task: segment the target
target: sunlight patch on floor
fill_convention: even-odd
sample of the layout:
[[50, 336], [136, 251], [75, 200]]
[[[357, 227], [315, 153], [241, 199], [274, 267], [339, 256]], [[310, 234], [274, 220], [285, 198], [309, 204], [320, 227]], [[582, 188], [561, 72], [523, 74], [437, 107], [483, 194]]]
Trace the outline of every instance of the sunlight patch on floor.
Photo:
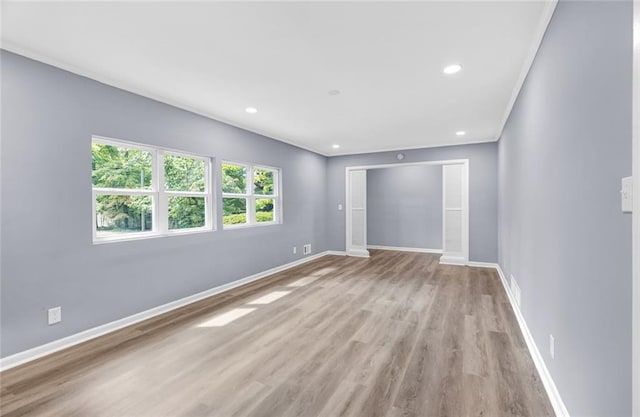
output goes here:
[[287, 287], [301, 287], [307, 285], [316, 280], [320, 277], [317, 276], [308, 276], [299, 279], [287, 285]]
[[337, 268], [335, 267], [325, 267], [313, 273], [312, 276], [320, 276], [328, 274], [337, 270]]
[[256, 310], [256, 308], [236, 308], [225, 313], [217, 315], [210, 319], [197, 325], [197, 327], [221, 327], [227, 324]]
[[248, 304], [258, 304], [262, 305], [264, 304], [268, 304], [281, 298], [292, 292], [290, 291], [272, 291], [272, 292], [256, 299], [247, 303]]

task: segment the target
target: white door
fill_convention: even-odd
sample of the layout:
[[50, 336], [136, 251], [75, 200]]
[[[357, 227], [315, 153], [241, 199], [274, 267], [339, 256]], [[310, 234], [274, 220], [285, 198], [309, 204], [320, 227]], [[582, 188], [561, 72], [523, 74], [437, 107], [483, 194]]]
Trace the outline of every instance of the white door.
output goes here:
[[353, 256], [368, 257], [367, 242], [366, 233], [367, 229], [366, 206], [367, 202], [366, 195], [366, 170], [348, 170], [347, 173], [347, 235], [346, 249], [348, 255]]
[[467, 236], [468, 208], [466, 191], [467, 183], [467, 169], [466, 164], [452, 164], [448, 165], [443, 165], [443, 255], [440, 261], [442, 263], [465, 264], [468, 262], [468, 241]]

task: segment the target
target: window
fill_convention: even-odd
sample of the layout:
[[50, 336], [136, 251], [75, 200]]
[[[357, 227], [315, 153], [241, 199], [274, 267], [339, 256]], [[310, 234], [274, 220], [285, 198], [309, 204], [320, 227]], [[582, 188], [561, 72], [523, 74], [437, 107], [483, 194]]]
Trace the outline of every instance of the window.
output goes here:
[[210, 171], [210, 158], [186, 154], [124, 142], [93, 137], [92, 145], [92, 165], [94, 242], [108, 241], [164, 235], [183, 232], [212, 230], [212, 201]]
[[222, 166], [222, 189], [223, 211], [223, 223], [225, 227], [230, 227], [242, 225], [262, 225], [279, 223], [282, 221], [280, 208], [279, 183], [279, 169], [273, 168], [224, 162]]

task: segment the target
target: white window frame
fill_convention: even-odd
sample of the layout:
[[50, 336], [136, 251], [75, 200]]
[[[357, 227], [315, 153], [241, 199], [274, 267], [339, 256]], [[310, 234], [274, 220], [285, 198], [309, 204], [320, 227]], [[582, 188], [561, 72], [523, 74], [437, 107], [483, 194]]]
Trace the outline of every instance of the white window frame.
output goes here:
[[[281, 169], [276, 167], [223, 160], [220, 169], [221, 185], [223, 181], [222, 165], [232, 165], [245, 167], [247, 176], [246, 185], [246, 193], [227, 193], [222, 190], [222, 202], [224, 205], [224, 198], [245, 198], [247, 202], [246, 218], [247, 222], [243, 224], [226, 225], [222, 223], [223, 230], [231, 229], [281, 224], [283, 218], [282, 214]], [[256, 169], [268, 170], [274, 172], [274, 190], [273, 195], [268, 195], [254, 194], [253, 175]], [[274, 220], [269, 222], [257, 222], [255, 206], [257, 199], [274, 199]], [[224, 213], [222, 213], [222, 222], [224, 222]]]
[[[93, 135], [91, 144], [95, 143], [149, 152], [152, 156], [152, 170], [151, 187], [147, 189], [129, 189], [92, 187], [92, 194], [93, 244], [144, 239], [207, 232], [215, 230], [214, 214], [215, 208], [215, 201], [213, 193], [212, 158], [181, 151], [144, 145], [138, 143]], [[98, 195], [150, 196], [152, 201], [152, 231], [126, 233], [104, 237], [97, 236], [97, 225], [96, 200]], [[165, 189], [164, 174], [164, 157], [168, 154], [174, 156], [191, 158], [201, 160], [205, 163], [205, 188], [203, 192], [172, 191]], [[205, 225], [202, 227], [182, 229], [169, 229], [169, 220], [168, 205], [169, 197], [199, 197], [205, 199]]]
[[632, 314], [632, 413], [633, 417], [640, 417], [640, 257], [640, 135], [640, 0], [634, 0], [633, 5], [634, 9], [633, 38], [633, 56], [632, 131], [632, 155], [633, 197], [632, 230], [632, 289], [633, 293]]

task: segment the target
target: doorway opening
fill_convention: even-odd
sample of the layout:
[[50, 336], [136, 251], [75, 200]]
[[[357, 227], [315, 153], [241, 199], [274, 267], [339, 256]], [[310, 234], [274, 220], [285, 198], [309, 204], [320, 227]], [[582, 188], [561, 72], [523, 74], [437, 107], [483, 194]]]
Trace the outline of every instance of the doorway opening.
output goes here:
[[440, 263], [466, 265], [469, 261], [469, 160], [465, 159], [455, 160], [431, 161], [346, 167], [346, 248], [348, 256], [369, 257], [369, 251], [367, 227], [368, 219], [367, 176], [368, 172], [373, 170], [428, 165], [441, 167], [442, 194], [441, 203], [442, 220], [441, 224], [442, 230], [440, 248], [442, 252]]

